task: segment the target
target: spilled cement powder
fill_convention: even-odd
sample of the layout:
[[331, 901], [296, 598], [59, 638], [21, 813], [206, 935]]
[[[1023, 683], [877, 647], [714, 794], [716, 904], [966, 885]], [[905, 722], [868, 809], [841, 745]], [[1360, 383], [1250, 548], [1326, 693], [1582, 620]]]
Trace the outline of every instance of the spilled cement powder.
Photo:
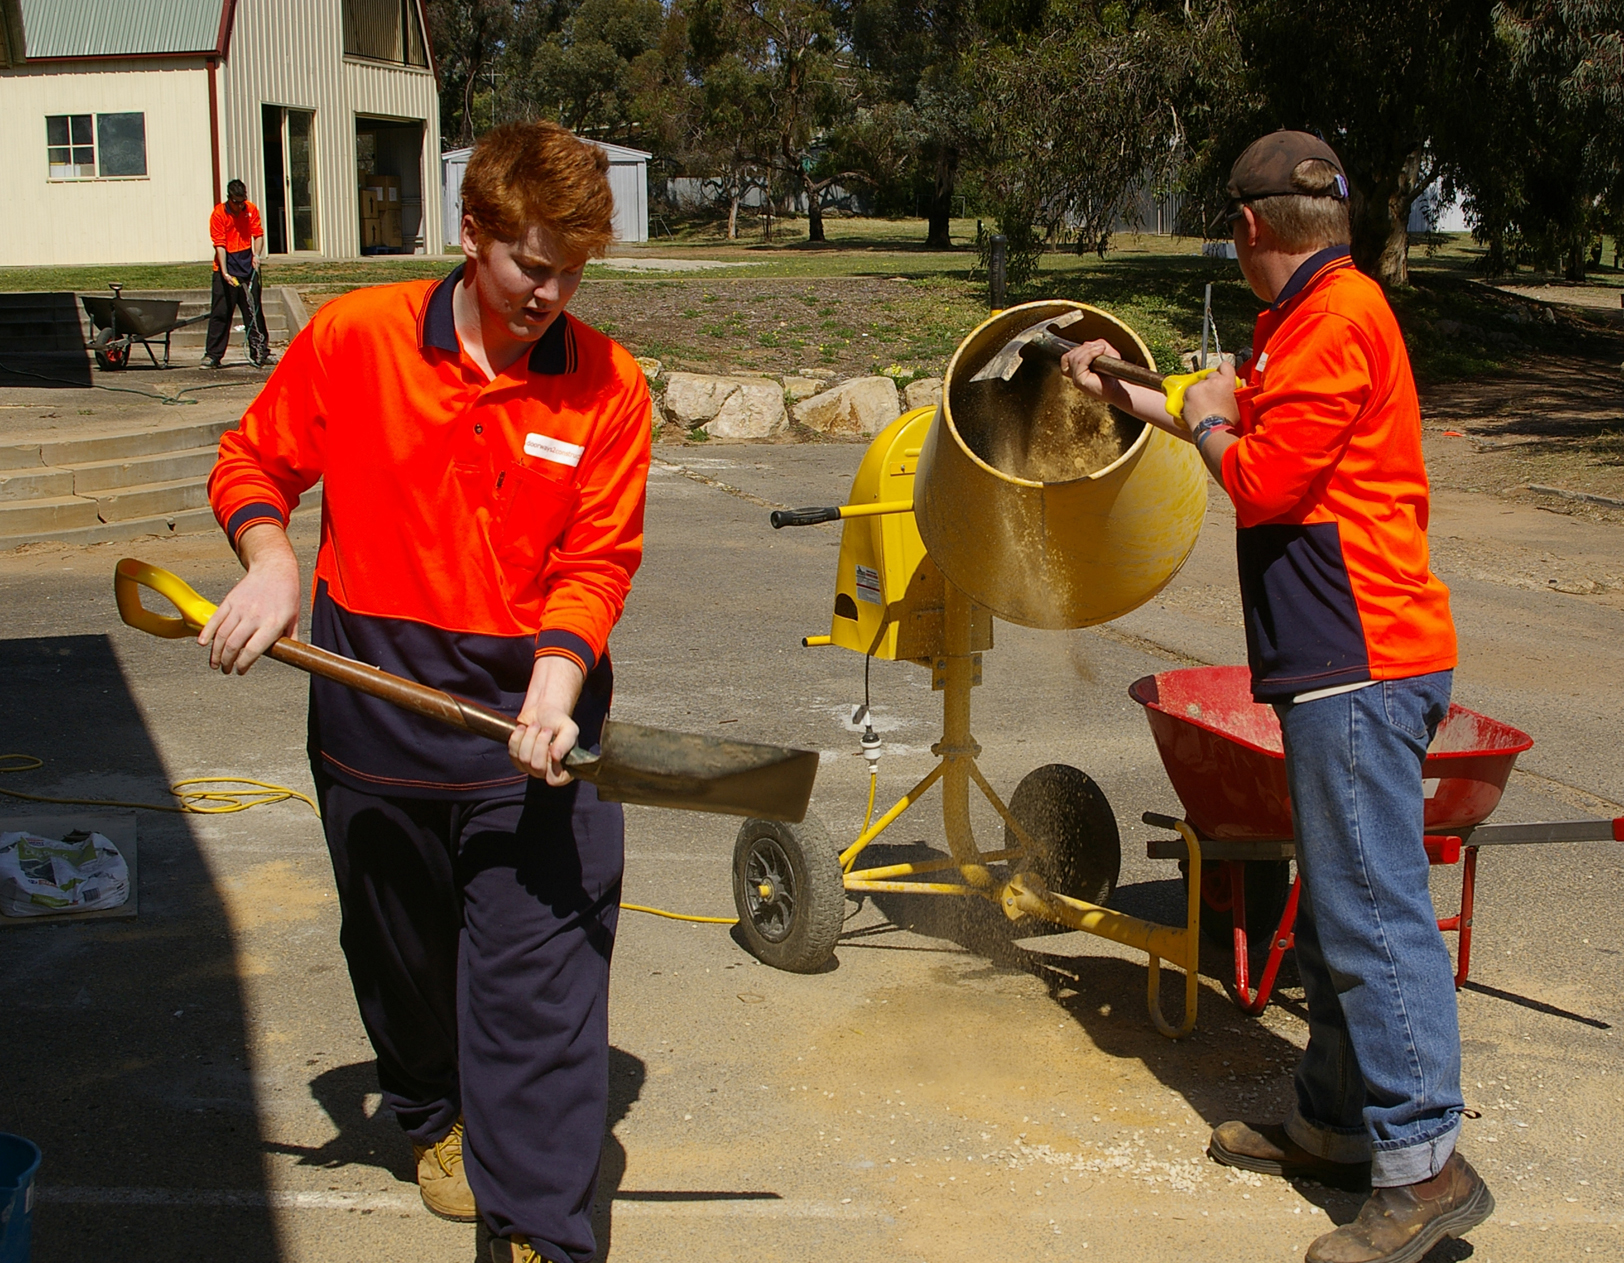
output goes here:
[[1141, 433], [1144, 424], [1076, 388], [1054, 366], [1028, 364], [1009, 382], [955, 383], [951, 401], [956, 428], [975, 455], [1002, 472], [1025, 480], [1048, 483], [1069, 482], [1089, 475], [1117, 461]]

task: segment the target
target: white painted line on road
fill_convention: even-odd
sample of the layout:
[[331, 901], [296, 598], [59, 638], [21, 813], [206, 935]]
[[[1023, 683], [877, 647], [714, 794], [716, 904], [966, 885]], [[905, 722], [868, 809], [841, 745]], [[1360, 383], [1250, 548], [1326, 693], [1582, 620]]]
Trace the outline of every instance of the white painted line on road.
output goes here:
[[42, 1186], [37, 1189], [37, 1200], [46, 1204], [152, 1207], [231, 1207], [301, 1210], [381, 1210], [403, 1212], [424, 1211], [421, 1200], [415, 1195], [326, 1191], [124, 1188], [102, 1188], [67, 1186]]
[[[310, 1211], [383, 1211], [409, 1214], [428, 1213], [415, 1194], [321, 1191], [128, 1188], [103, 1188], [68, 1186], [44, 1186], [37, 1188], [37, 1198], [42, 1204], [174, 1208], [235, 1208]], [[872, 1211], [808, 1200], [767, 1197], [729, 1197], [724, 1194], [711, 1199], [686, 1200], [694, 1195], [674, 1192], [649, 1195], [632, 1194], [614, 1199], [613, 1214], [640, 1217], [808, 1219], [855, 1220], [871, 1217]]]

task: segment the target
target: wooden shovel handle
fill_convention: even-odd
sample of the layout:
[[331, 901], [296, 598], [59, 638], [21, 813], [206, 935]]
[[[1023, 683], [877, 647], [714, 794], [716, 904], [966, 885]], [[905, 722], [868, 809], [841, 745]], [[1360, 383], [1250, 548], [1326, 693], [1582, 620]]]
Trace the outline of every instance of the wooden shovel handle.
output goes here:
[[[267, 649], [267, 656], [313, 675], [317, 675], [435, 721], [506, 745], [518, 723], [506, 714], [299, 641], [284, 637]], [[599, 757], [577, 746], [563, 761], [567, 770], [580, 779], [593, 780]]]
[[[1103, 375], [1159, 390], [1163, 390], [1163, 375], [1150, 369], [1110, 356], [1102, 355], [1095, 358], [1091, 366], [1094, 371]], [[1058, 360], [1080, 345], [1046, 330], [1043, 334], [1031, 341], [1028, 346]]]
[[443, 691], [408, 680], [320, 648], [284, 637], [267, 649], [267, 655], [286, 664], [431, 719], [506, 744], [517, 725], [515, 720], [501, 713]]

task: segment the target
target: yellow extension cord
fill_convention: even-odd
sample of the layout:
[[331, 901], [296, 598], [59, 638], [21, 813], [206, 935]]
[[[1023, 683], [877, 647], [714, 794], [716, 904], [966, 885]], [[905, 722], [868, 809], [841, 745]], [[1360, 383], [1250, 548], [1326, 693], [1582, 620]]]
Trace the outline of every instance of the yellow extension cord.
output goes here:
[[[204, 777], [181, 780], [170, 786], [170, 793], [178, 799], [180, 806], [113, 800], [56, 797], [31, 794], [0, 788], [0, 795], [36, 803], [125, 808], [179, 814], [227, 814], [292, 800], [303, 802], [319, 815], [319, 806], [310, 796], [292, 788], [243, 777]], [[733, 925], [738, 919], [677, 913], [648, 906], [621, 903], [623, 909], [686, 922]], [[0, 774], [35, 770], [43, 766], [43, 760], [26, 753], [0, 754]], [[188, 787], [205, 786], [246, 786], [238, 789], [200, 789]]]

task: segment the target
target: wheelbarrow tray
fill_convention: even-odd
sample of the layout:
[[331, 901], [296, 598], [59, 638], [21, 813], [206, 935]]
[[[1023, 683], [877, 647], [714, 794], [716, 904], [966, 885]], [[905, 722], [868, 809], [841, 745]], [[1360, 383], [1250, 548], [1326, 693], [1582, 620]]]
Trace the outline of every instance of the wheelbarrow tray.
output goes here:
[[[1128, 695], [1143, 706], [1163, 765], [1191, 826], [1208, 839], [1227, 841], [1273, 841], [1293, 838], [1281, 730], [1272, 706], [1252, 700], [1249, 669], [1243, 665], [1179, 669], [1145, 677], [1131, 684]], [[1452, 703], [1430, 747], [1423, 768], [1426, 832], [1437, 835], [1481, 824], [1497, 807], [1518, 754], [1532, 747], [1532, 738], [1514, 727]]]
[[177, 300], [151, 299], [127, 299], [102, 296], [82, 295], [81, 299], [95, 329], [111, 328], [119, 336], [132, 335], [140, 340], [160, 337], [192, 321], [179, 321], [178, 314], [181, 303]]

